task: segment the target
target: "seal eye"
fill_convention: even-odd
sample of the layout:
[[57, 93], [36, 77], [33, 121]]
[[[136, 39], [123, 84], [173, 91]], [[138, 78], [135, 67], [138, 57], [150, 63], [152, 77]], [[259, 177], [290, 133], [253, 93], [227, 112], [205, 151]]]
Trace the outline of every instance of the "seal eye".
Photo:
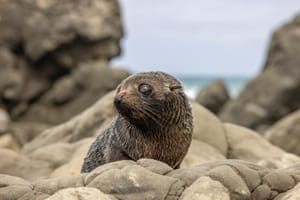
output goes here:
[[138, 91], [145, 96], [149, 96], [152, 92], [153, 91], [152, 86], [151, 86], [147, 84], [143, 84], [139, 85]]

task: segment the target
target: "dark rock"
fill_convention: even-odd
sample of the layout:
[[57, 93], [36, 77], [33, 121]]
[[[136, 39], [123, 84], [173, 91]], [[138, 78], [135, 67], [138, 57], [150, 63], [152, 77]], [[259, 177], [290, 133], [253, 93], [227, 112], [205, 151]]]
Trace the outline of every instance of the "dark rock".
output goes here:
[[264, 134], [264, 136], [268, 141], [277, 146], [288, 152], [296, 154], [296, 155], [300, 156], [300, 110], [298, 110], [282, 119], [269, 128]]
[[298, 33], [300, 28], [299, 17], [291, 22], [283, 26], [274, 32], [270, 46], [266, 63], [262, 72], [254, 79], [247, 84], [247, 85], [237, 98], [225, 105], [220, 114], [221, 119], [225, 121], [234, 123], [254, 129], [259, 129], [260, 126], [270, 125], [277, 121], [288, 114], [294, 111], [300, 107], [300, 59], [299, 55], [300, 51], [300, 34]]
[[219, 113], [219, 112], [225, 103], [230, 100], [230, 96], [225, 84], [223, 80], [216, 80], [207, 85], [200, 89], [200, 90], [197, 94], [195, 100], [202, 105], [212, 112], [216, 114]]

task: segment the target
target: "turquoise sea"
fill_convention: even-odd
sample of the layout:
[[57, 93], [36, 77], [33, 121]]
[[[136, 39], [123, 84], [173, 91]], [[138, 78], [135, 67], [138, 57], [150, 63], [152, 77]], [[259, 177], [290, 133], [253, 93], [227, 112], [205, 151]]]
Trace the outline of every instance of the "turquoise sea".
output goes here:
[[187, 95], [193, 98], [196, 96], [198, 90], [202, 88], [204, 86], [215, 80], [220, 79], [224, 80], [227, 87], [232, 97], [236, 97], [246, 84], [251, 78], [249, 77], [229, 76], [208, 76], [198, 75], [200, 76], [194, 75], [177, 75], [176, 77], [183, 83], [185, 91]]

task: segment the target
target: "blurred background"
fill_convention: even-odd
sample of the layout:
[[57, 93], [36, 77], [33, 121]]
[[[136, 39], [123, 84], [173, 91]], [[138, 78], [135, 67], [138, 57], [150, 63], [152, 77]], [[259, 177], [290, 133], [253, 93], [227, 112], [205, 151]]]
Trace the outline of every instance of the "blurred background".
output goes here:
[[180, 78], [185, 85], [187, 92], [191, 97], [195, 97], [198, 89], [213, 80], [220, 78], [224, 79], [230, 91], [231, 95], [236, 96], [248, 80], [259, 72], [266, 60], [266, 55], [273, 31], [282, 24], [291, 20], [299, 12], [300, 1], [290, 0], [285, 1], [275, 0], [255, 0], [251, 1], [235, 0], [214, 0], [210, 1], [198, 0], [189, 0], [185, 1], [177, 0], [154, 1], [140, 0], [120, 0], [125, 31], [125, 36], [121, 43], [122, 49], [122, 55], [112, 60], [114, 64], [128, 67], [133, 72], [160, 70], [173, 74]]

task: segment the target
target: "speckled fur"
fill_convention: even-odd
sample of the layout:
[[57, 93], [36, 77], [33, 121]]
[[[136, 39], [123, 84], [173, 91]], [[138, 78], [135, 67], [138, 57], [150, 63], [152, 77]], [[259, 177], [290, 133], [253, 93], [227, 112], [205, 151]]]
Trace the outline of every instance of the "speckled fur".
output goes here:
[[[122, 105], [115, 105], [118, 111], [117, 115], [108, 128], [95, 139], [90, 148], [84, 160], [81, 172], [90, 172], [95, 168], [106, 163], [126, 159], [137, 160], [141, 158], [150, 158], [162, 161], [174, 168], [178, 168], [187, 152], [191, 142], [192, 137], [193, 125], [192, 114], [190, 106], [179, 81], [172, 76], [162, 72], [146, 72], [133, 75], [124, 80], [117, 89], [116, 97], [122, 98]], [[148, 98], [138, 92], [138, 86], [144, 83], [151, 85], [153, 89], [152, 93]]]

